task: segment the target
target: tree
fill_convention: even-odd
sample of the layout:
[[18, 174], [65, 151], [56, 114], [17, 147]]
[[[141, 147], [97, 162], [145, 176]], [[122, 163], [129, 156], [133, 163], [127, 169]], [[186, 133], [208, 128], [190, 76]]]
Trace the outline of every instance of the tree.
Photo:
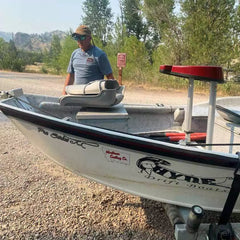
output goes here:
[[123, 6], [123, 0], [119, 0], [120, 14], [120, 18], [117, 18], [117, 21], [115, 23], [115, 28], [116, 30], [116, 26], [121, 26], [121, 41], [123, 41], [124, 37], [124, 35], [126, 31], [124, 23], [124, 19]]
[[145, 13], [148, 20], [155, 23], [155, 26], [157, 26], [162, 29], [165, 28], [172, 28], [172, 22], [174, 14], [173, 12], [175, 5], [175, 1], [173, 0], [144, 0], [144, 13]]
[[67, 37], [64, 39], [61, 52], [59, 56], [59, 66], [62, 72], [66, 73], [67, 68], [69, 63], [70, 58], [73, 51], [78, 48], [77, 42], [76, 41], [72, 39], [71, 34], [70, 32]]
[[9, 40], [11, 41], [8, 43], [4, 42], [3, 38], [0, 42], [0, 56], [1, 54], [0, 63], [0, 68], [5, 69], [16, 71], [23, 71], [24, 67], [24, 64], [22, 58], [21, 58], [13, 40]]
[[60, 69], [59, 62], [59, 58], [61, 51], [62, 47], [61, 46], [60, 39], [57, 35], [53, 35], [50, 48], [47, 59], [47, 65], [55, 69], [58, 74], [59, 74], [61, 67]]
[[14, 41], [11, 40], [9, 43], [4, 41], [1, 37], [0, 39], [0, 69], [3, 69], [17, 71], [23, 71], [25, 66], [29, 64], [34, 64], [34, 62], [41, 62], [42, 60], [42, 53], [36, 52], [31, 52], [22, 50], [18, 50], [15, 45]]
[[126, 28], [124, 24], [123, 26], [119, 17], [116, 19], [116, 23], [114, 25], [114, 30], [112, 34], [113, 38], [113, 41], [115, 45], [116, 52], [118, 52], [120, 49], [124, 44], [124, 40], [126, 39], [127, 35]]
[[187, 49], [189, 57], [186, 63], [188, 64], [221, 65], [226, 65], [230, 61], [232, 57], [230, 53], [233, 48], [232, 34], [233, 24], [234, 7], [235, 1], [231, 0], [185, 0], [181, 3], [183, 14], [183, 23], [184, 43]]
[[8, 43], [3, 40], [5, 39], [1, 38], [0, 39], [0, 69], [7, 69], [7, 63], [6, 61], [8, 57]]
[[175, 6], [175, 0], [144, 0], [144, 7], [143, 9], [147, 19], [150, 28], [151, 28], [150, 32], [152, 36], [149, 42], [152, 44], [152, 48], [156, 49], [161, 42], [161, 46], [157, 50], [168, 54], [168, 64], [182, 64], [184, 61], [186, 55], [183, 46], [183, 36], [181, 28], [181, 21], [179, 16], [174, 12]]
[[83, 18], [83, 24], [85, 24], [89, 26], [92, 31], [93, 35], [94, 35], [102, 41], [103, 45], [106, 45], [108, 41], [111, 36], [112, 24], [112, 18], [113, 16], [111, 12], [111, 8], [108, 6], [110, 5], [109, 0], [85, 0], [83, 3], [83, 10], [85, 15]]
[[126, 24], [126, 28], [129, 36], [132, 35], [132, 36], [136, 36], [139, 41], [144, 35], [144, 31], [145, 31], [142, 14], [140, 0], [123, 0], [122, 2], [123, 6], [124, 22]]
[[147, 78], [149, 70], [150, 65], [149, 60], [149, 56], [144, 43], [140, 41], [134, 36], [129, 36], [131, 37], [126, 38], [124, 42], [124, 47], [122, 48], [122, 52], [125, 52], [127, 55], [127, 64], [125, 69], [124, 67], [124, 75], [130, 80], [136, 81], [136, 82], [141, 84], [145, 82]]
[[232, 37], [233, 41], [233, 48], [231, 52], [230, 52], [232, 57], [231, 66], [228, 67], [235, 72], [235, 75], [238, 75], [238, 79], [239, 79], [240, 73], [240, 62], [239, 58], [240, 54], [240, 6], [239, 4], [236, 8], [234, 16], [234, 21]]

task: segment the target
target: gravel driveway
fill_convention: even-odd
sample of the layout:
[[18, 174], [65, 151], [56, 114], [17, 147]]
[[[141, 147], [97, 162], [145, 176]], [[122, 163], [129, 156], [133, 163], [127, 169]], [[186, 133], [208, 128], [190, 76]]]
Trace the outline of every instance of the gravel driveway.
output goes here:
[[[0, 239], [99, 239], [108, 240], [113, 239], [130, 240], [169, 240], [174, 239], [173, 229], [160, 203], [148, 200], [117, 191], [75, 175], [55, 164], [30, 143], [0, 112], [0, 199]], [[8, 90], [14, 88], [23, 88], [24, 92], [59, 96], [62, 90], [64, 77], [36, 74], [0, 72], [0, 90]], [[170, 91], [147, 91], [140, 88], [126, 88], [124, 102], [147, 103], [186, 104], [186, 93]], [[195, 94], [195, 102], [206, 101], [207, 97], [203, 95]]]

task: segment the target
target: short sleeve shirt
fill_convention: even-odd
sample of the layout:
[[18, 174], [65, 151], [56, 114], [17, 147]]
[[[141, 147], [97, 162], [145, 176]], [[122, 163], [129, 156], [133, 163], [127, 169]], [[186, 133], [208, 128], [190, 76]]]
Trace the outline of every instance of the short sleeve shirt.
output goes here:
[[70, 60], [69, 65], [67, 71], [69, 73], [74, 73], [74, 84], [86, 84], [92, 81], [97, 80], [103, 79], [105, 74], [106, 75], [112, 73], [112, 69], [108, 59], [107, 56], [104, 51], [95, 46], [92, 46], [89, 50], [85, 52], [81, 50], [81, 48], [76, 49], [72, 54]]

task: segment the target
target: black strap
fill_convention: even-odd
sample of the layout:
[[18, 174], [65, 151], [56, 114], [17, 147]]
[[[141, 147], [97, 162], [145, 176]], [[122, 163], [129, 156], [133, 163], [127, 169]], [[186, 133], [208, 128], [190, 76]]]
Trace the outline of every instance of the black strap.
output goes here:
[[240, 191], [240, 176], [238, 173], [238, 172], [240, 165], [240, 154], [238, 151], [238, 154], [239, 160], [236, 168], [234, 174], [234, 178], [232, 183], [231, 188], [224, 206], [223, 210], [221, 214], [220, 219], [218, 224], [221, 225], [226, 225], [229, 221], [234, 207], [239, 195]]

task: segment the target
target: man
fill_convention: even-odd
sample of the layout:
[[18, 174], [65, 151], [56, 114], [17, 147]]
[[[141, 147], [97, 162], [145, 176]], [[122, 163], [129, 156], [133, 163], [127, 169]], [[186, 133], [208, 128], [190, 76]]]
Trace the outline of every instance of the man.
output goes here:
[[104, 74], [107, 79], [114, 79], [111, 66], [108, 59], [106, 54], [101, 49], [97, 47], [93, 44], [92, 46], [91, 42], [92, 38], [90, 29], [84, 25], [80, 25], [72, 35], [72, 36], [78, 43], [79, 48], [74, 51], [71, 56], [68, 68], [67, 70], [68, 74], [65, 81], [64, 88], [62, 94], [66, 95], [65, 88], [67, 85], [78, 84], [86, 84], [92, 81], [104, 79]]

